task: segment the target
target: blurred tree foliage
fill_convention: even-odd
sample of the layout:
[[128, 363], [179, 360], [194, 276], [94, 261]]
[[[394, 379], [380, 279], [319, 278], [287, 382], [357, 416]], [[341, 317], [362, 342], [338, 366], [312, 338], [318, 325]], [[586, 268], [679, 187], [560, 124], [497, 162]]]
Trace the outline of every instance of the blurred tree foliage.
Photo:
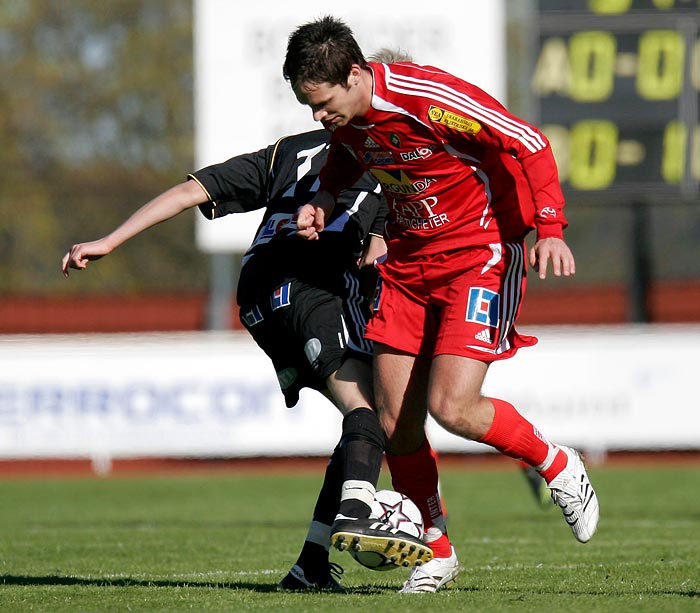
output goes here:
[[0, 290], [4, 293], [36, 293], [174, 291], [206, 288], [208, 260], [194, 245], [194, 211], [187, 212], [138, 237], [86, 272], [73, 275], [68, 283], [60, 273], [60, 260], [71, 244], [102, 237], [148, 199], [185, 178], [193, 164], [193, 79], [192, 0], [111, 0], [99, 3], [93, 0], [4, 0], [0, 5], [0, 130]]

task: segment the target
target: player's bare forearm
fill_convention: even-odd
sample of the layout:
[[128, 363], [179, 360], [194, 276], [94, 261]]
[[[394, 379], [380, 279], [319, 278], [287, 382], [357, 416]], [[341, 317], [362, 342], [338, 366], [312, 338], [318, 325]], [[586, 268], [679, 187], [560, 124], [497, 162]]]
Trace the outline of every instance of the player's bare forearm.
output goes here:
[[185, 210], [207, 201], [206, 194], [199, 184], [194, 181], [187, 181], [171, 188], [150, 201], [137, 210], [126, 220], [108, 235], [93, 241], [74, 244], [62, 259], [62, 273], [68, 278], [70, 268], [78, 270], [85, 269], [90, 261], [94, 261], [110, 253], [126, 241], [147, 229], [155, 225], [173, 217]]
[[575, 259], [569, 247], [562, 239], [554, 237], [548, 237], [537, 241], [531, 249], [529, 253], [529, 257], [530, 265], [537, 270], [540, 279], [545, 279], [547, 275], [549, 262], [551, 261], [553, 274], [557, 277], [562, 276], [570, 276], [575, 274]]

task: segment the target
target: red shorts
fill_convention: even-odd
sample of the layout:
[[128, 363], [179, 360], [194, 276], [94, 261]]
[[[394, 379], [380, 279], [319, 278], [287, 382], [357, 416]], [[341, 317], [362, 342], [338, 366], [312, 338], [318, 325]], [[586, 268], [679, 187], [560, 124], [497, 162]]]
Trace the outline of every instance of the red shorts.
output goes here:
[[519, 348], [536, 344], [536, 337], [519, 335], [514, 326], [525, 290], [527, 268], [524, 243], [498, 243], [487, 246], [461, 249], [439, 254], [396, 260], [389, 257], [379, 267], [381, 277], [374, 302], [373, 314], [366, 331], [367, 338], [413, 355], [431, 356], [442, 354], [459, 355], [487, 362], [511, 357]]

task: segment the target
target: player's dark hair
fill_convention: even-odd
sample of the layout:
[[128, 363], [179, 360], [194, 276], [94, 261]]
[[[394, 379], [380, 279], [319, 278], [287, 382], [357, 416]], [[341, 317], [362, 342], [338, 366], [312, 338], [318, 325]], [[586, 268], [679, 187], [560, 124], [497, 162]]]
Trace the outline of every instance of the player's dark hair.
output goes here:
[[294, 87], [303, 83], [339, 85], [345, 86], [353, 64], [365, 67], [367, 63], [351, 29], [340, 19], [330, 16], [326, 16], [300, 26], [289, 36], [283, 71], [284, 78]]

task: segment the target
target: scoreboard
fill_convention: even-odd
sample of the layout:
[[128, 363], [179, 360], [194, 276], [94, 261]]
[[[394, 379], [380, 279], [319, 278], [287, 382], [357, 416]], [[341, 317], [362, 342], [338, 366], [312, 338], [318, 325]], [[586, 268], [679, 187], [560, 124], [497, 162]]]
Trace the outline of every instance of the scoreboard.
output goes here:
[[636, 200], [651, 198], [698, 200], [700, 178], [700, 0], [538, 0], [535, 18], [536, 50], [529, 84], [539, 125], [550, 140], [559, 166], [560, 178], [568, 200], [594, 202], [608, 198]]

